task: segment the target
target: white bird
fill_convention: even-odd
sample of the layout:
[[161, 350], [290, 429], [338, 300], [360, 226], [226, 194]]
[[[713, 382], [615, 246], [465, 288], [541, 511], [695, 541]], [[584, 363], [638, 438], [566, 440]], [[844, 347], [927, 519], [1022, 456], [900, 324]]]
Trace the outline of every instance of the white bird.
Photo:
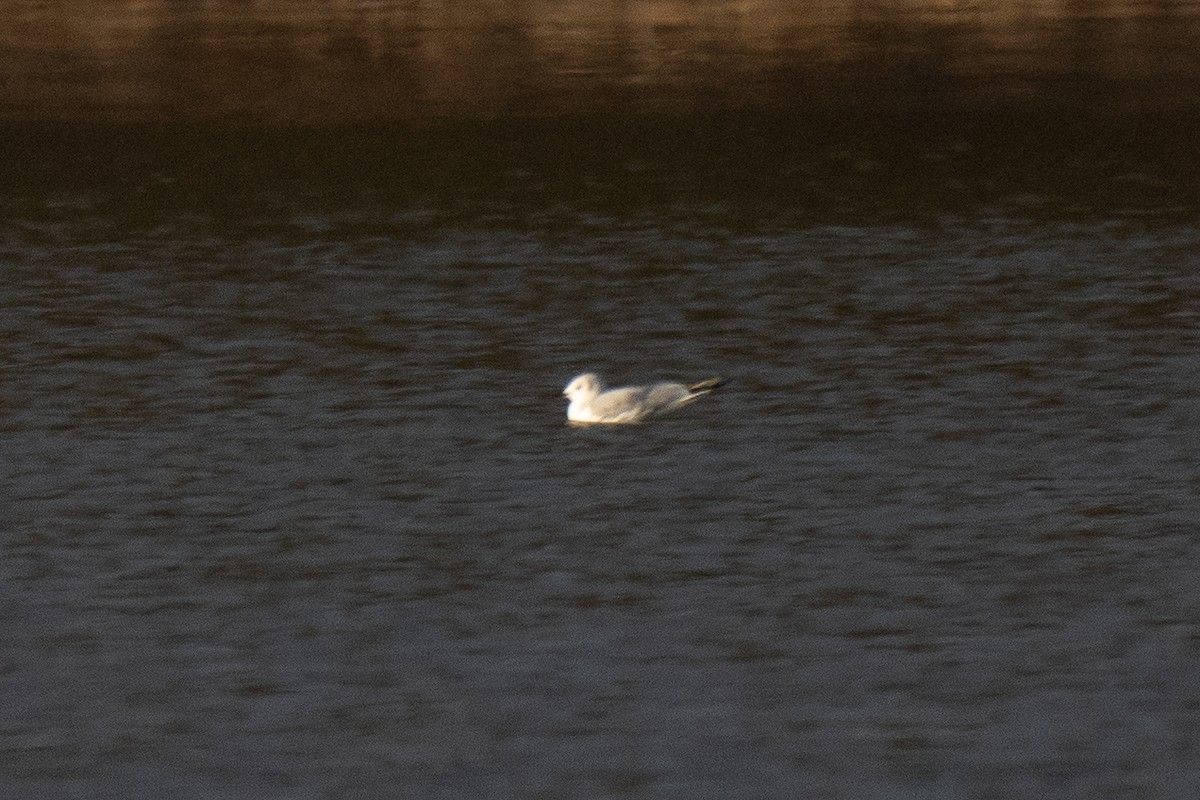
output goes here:
[[616, 424], [636, 423], [675, 410], [711, 392], [723, 384], [721, 378], [711, 378], [691, 386], [672, 382], [661, 382], [646, 386], [623, 387], [606, 390], [599, 377], [592, 373], [584, 373], [571, 380], [562, 393], [570, 400], [566, 415], [570, 422]]

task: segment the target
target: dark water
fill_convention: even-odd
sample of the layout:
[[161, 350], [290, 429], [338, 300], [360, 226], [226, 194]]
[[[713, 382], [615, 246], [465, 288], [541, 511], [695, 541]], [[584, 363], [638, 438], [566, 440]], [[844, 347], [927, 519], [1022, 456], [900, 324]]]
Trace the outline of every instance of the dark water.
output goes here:
[[[496, 155], [464, 133], [463, 160], [397, 162], [377, 149], [349, 176], [358, 151], [291, 162], [286, 177], [257, 148], [217, 156], [180, 141], [160, 165], [77, 154], [73, 162], [32, 158], [4, 197], [0, 340], [0, 789], [10, 797], [99, 797], [1182, 798], [1200, 793], [1200, 537], [1200, 305], [1200, 227], [1168, 149], [1130, 160], [1068, 162], [1041, 152], [971, 172], [995, 155], [965, 141], [903, 153], [820, 141], [773, 169], [718, 163], [686, 171], [663, 148], [637, 158], [606, 144], [608, 171]], [[585, 368], [618, 382], [725, 375], [729, 387], [660, 424], [613, 430], [567, 428], [561, 386]]]

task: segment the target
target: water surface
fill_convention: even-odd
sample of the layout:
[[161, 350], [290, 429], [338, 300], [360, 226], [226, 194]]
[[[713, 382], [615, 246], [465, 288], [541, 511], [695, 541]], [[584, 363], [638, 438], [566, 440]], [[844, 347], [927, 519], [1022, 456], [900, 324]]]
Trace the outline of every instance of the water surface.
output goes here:
[[[226, 173], [109, 165], [95, 182], [31, 165], [5, 197], [0, 318], [0, 787], [13, 796], [40, 797], [1014, 797], [1192, 797], [1200, 788], [1198, 445], [1200, 234], [1178, 176], [1147, 161], [1061, 169], [1077, 192], [1001, 169], [984, 176], [945, 165], [973, 159], [970, 142], [890, 158], [876, 150], [826, 145], [784, 171], [681, 170], [660, 152], [606, 161], [609, 171], [494, 156], [475, 141], [476, 178], [436, 164], [382, 179], [366, 168], [340, 178], [272, 179], [269, 157], [213, 159]], [[657, 424], [619, 429], [568, 428], [561, 386], [584, 368], [618, 382], [726, 376], [724, 390]]]

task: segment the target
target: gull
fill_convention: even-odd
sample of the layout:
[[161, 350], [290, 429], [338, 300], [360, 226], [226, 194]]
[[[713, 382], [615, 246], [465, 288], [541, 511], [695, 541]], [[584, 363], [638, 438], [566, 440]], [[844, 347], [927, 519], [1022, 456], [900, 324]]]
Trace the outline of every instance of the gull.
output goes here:
[[720, 378], [711, 378], [691, 386], [673, 382], [661, 382], [646, 386], [635, 386], [606, 389], [598, 376], [593, 373], [584, 373], [571, 380], [562, 393], [570, 400], [567, 412], [568, 421], [574, 423], [626, 424], [639, 422], [675, 410], [713, 391], [724, 383]]

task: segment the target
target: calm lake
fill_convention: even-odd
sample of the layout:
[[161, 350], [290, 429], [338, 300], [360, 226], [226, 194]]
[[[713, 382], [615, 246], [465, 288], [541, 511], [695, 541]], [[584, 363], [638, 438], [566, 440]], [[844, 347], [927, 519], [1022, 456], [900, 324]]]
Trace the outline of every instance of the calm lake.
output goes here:
[[[103, 129], [69, 140], [10, 134], [0, 242], [0, 795], [29, 798], [1180, 798], [1200, 796], [1200, 244], [1194, 151], [1169, 142], [1141, 151], [1137, 135], [1096, 145], [1087, 134], [1042, 143], [1036, 131], [910, 137], [875, 131], [795, 134], [785, 122], [707, 121], [641, 134], [588, 127], [287, 135]], [[725, 376], [721, 391], [656, 424], [606, 429], [567, 427], [562, 386], [587, 369], [615, 384]]]

